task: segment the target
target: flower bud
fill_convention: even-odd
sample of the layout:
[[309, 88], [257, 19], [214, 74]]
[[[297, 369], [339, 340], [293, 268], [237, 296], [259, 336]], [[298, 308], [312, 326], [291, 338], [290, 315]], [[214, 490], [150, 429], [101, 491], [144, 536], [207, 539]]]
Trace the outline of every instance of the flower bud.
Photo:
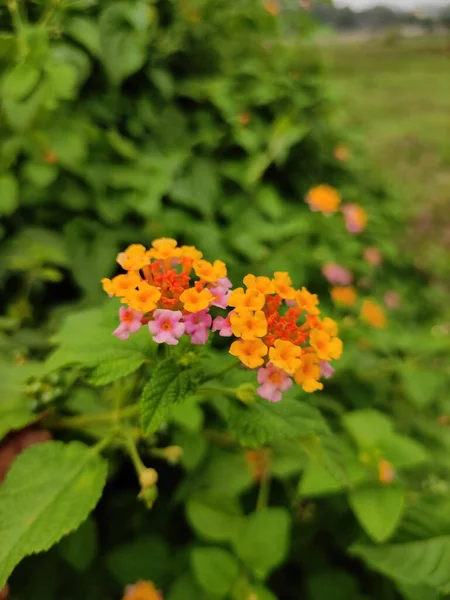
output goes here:
[[248, 405], [253, 404], [256, 400], [256, 393], [254, 384], [246, 383], [247, 384], [242, 384], [237, 388], [236, 393], [237, 398], [243, 403]]
[[178, 463], [178, 462], [183, 454], [183, 450], [180, 446], [172, 445], [174, 446], [169, 446], [163, 449], [163, 453], [162, 451], [164, 457], [169, 463], [174, 464]]
[[146, 468], [140, 473], [139, 478], [141, 486], [143, 490], [149, 488], [153, 486], [157, 483], [158, 479], [158, 474], [156, 470], [152, 468]]

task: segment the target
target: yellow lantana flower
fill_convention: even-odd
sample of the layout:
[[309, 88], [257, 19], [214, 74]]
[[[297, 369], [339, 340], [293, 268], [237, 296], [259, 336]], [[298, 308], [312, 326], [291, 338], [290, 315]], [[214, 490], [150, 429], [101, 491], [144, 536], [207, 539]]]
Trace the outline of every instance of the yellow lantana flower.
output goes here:
[[203, 310], [208, 307], [210, 303], [214, 298], [213, 294], [209, 290], [205, 289], [199, 291], [194, 288], [189, 288], [180, 295], [180, 299], [184, 306], [184, 309], [192, 313], [197, 312]]
[[304, 287], [300, 288], [302, 289], [296, 292], [294, 297], [298, 307], [302, 310], [311, 315], [316, 315], [320, 314], [320, 310], [317, 307], [319, 300], [317, 295], [311, 293]]
[[198, 260], [194, 263], [193, 267], [196, 274], [203, 281], [211, 283], [216, 282], [221, 278], [225, 278], [227, 274], [226, 266], [224, 262], [220, 260], [216, 260], [212, 263], [202, 259], [203, 260]]
[[261, 366], [264, 362], [263, 357], [267, 354], [268, 350], [267, 346], [259, 339], [255, 339], [253, 340], [239, 340], [232, 343], [229, 352], [234, 356], [238, 357], [244, 365], [251, 369]]
[[310, 343], [317, 355], [322, 360], [329, 361], [333, 359], [339, 359], [342, 353], [343, 347], [342, 341], [336, 337], [331, 337], [326, 331], [316, 330], [311, 331], [310, 338]]
[[300, 368], [295, 371], [294, 378], [297, 384], [301, 385], [304, 391], [310, 393], [314, 392], [314, 391], [323, 389], [323, 384], [319, 380], [321, 376], [321, 370], [319, 364], [319, 360], [318, 356], [312, 353], [308, 353], [303, 355]]
[[243, 288], [238, 288], [230, 294], [228, 301], [229, 306], [234, 307], [238, 313], [242, 309], [261, 310], [265, 303], [265, 295], [256, 289], [249, 289], [244, 292]]
[[301, 361], [302, 351], [301, 347], [295, 345], [291, 342], [286, 340], [276, 340], [274, 346], [269, 349], [269, 356], [270, 362], [275, 366], [281, 369], [290, 375], [293, 375], [297, 369], [301, 367]]
[[180, 254], [180, 248], [177, 248], [177, 241], [173, 239], [169, 238], [160, 238], [152, 242], [152, 247], [147, 253], [149, 257], [159, 260], [165, 260], [171, 258], [177, 258]]
[[126, 295], [130, 291], [136, 288], [142, 280], [138, 272], [136, 271], [130, 271], [126, 274], [122, 274], [118, 275], [112, 279], [104, 278], [101, 281], [104, 291], [109, 294], [120, 297]]
[[150, 264], [150, 259], [148, 255], [147, 257], [145, 246], [138, 244], [132, 244], [126, 248], [124, 252], [119, 253], [116, 260], [120, 266], [127, 271], [134, 270], [136, 271]]
[[272, 281], [269, 277], [261, 276], [256, 277], [254, 274], [249, 274], [243, 278], [243, 282], [247, 288], [252, 289], [256, 289], [260, 292], [265, 295], [274, 293], [274, 287]]
[[153, 311], [156, 307], [157, 303], [161, 296], [161, 293], [159, 289], [149, 284], [145, 281], [142, 281], [139, 285], [137, 290], [130, 290], [121, 301], [129, 306], [136, 311], [145, 313]]
[[267, 321], [263, 311], [254, 311], [246, 309], [237, 313], [233, 313], [230, 318], [231, 327], [234, 335], [243, 339], [244, 340], [250, 340], [263, 337], [267, 334]]
[[292, 286], [292, 281], [290, 277], [287, 272], [275, 272], [274, 277], [272, 281], [274, 292], [278, 294], [282, 298], [288, 300], [292, 300], [295, 296], [295, 291]]

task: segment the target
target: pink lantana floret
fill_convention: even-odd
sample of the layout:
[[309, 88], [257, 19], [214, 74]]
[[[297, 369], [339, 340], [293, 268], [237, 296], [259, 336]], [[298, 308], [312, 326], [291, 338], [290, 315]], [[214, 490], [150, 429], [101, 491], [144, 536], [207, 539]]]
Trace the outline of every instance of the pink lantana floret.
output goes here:
[[182, 317], [182, 311], [173, 311], [165, 309], [156, 309], [153, 314], [154, 320], [149, 321], [148, 325], [150, 332], [153, 336], [153, 340], [157, 343], [165, 343], [169, 345], [178, 345], [178, 339], [185, 333], [185, 324], [181, 321]]
[[364, 212], [359, 205], [350, 203], [342, 206], [341, 210], [344, 216], [345, 224], [347, 231], [352, 234], [358, 234], [362, 232], [366, 227], [367, 219]]
[[322, 268], [322, 273], [327, 280], [330, 284], [335, 285], [345, 286], [351, 284], [353, 280], [353, 274], [349, 270], [342, 266], [335, 263], [326, 263]]
[[263, 367], [258, 370], [257, 380], [261, 385], [256, 391], [259, 396], [272, 402], [277, 402], [281, 400], [283, 392], [287, 391], [292, 385], [292, 379], [283, 371], [270, 363], [268, 363], [266, 367]]
[[189, 335], [191, 335], [191, 344], [205, 344], [209, 336], [209, 331], [212, 324], [212, 318], [207, 309], [203, 310], [195, 313], [191, 313], [184, 316], [183, 319], [185, 326], [185, 332]]
[[232, 283], [229, 278], [225, 277], [223, 278], [219, 278], [217, 284], [218, 282], [218, 286], [226, 290], [227, 290], [231, 289], [233, 284]]
[[127, 340], [131, 333], [136, 333], [140, 329], [142, 325], [141, 320], [143, 316], [143, 313], [134, 310], [128, 307], [122, 306], [119, 310], [119, 317], [121, 322], [119, 326], [113, 331], [113, 335], [117, 337], [122, 340]]
[[231, 311], [226, 318], [219, 316], [214, 319], [212, 327], [212, 331], [214, 332], [218, 331], [221, 337], [230, 337], [233, 335], [230, 321], [230, 317], [232, 313]]
[[228, 299], [231, 293], [232, 292], [220, 286], [216, 286], [218, 287], [209, 288], [209, 290], [214, 297], [213, 301], [211, 301], [211, 306], [215, 306], [221, 308], [226, 309], [228, 305]]
[[322, 360], [319, 363], [320, 368], [321, 372], [321, 376], [325, 378], [326, 379], [328, 379], [332, 377], [335, 371], [335, 370], [328, 361]]

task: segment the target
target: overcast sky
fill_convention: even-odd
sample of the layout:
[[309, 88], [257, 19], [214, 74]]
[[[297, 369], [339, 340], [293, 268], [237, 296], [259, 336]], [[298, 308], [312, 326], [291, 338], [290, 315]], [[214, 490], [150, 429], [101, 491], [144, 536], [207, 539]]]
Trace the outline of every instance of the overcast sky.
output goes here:
[[335, 6], [349, 6], [354, 9], [363, 9], [368, 7], [382, 4], [383, 5], [408, 10], [412, 9], [419, 6], [423, 7], [429, 5], [443, 3], [436, 0], [334, 0]]

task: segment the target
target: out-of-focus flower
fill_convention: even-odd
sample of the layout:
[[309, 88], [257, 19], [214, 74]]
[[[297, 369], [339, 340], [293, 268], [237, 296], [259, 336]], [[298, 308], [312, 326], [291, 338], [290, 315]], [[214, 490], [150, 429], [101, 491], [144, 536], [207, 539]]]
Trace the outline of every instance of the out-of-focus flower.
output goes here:
[[352, 283], [353, 279], [353, 275], [351, 271], [342, 266], [335, 263], [326, 263], [322, 268], [322, 273], [329, 283], [333, 285], [346, 286]]
[[[256, 391], [261, 397], [274, 402], [281, 400], [282, 394], [292, 386], [292, 377], [306, 392], [312, 392], [323, 387], [319, 380], [322, 375], [320, 361], [328, 361], [339, 358], [342, 351], [342, 342], [337, 336], [337, 324], [330, 318], [321, 319], [318, 298], [304, 287], [299, 290], [293, 288], [291, 279], [287, 272], [277, 272], [272, 279], [248, 275], [243, 279], [247, 289], [239, 288], [231, 293], [229, 304], [234, 307], [230, 320], [232, 334], [240, 338], [231, 345], [230, 353], [238, 357], [245, 366], [252, 369], [260, 367], [257, 377], [260, 386]], [[222, 320], [213, 327], [229, 330], [226, 321]], [[327, 376], [332, 375], [333, 369], [329, 364], [325, 371]]]
[[325, 378], [326, 379], [328, 379], [332, 377], [335, 371], [335, 370], [328, 361], [322, 360], [321, 360], [319, 364], [321, 373], [321, 376]]
[[330, 293], [333, 300], [336, 304], [342, 304], [340, 305], [350, 306], [354, 305], [357, 299], [357, 294], [355, 288], [351, 286], [337, 286], [332, 288]]
[[323, 184], [324, 185], [319, 185], [310, 189], [305, 199], [311, 210], [315, 212], [319, 211], [328, 216], [334, 213], [338, 210], [341, 203], [341, 197], [338, 191], [329, 185]]
[[269, 471], [270, 459], [270, 451], [267, 447], [255, 450], [248, 450], [245, 454], [245, 458], [253, 477], [256, 481], [260, 481]]
[[343, 162], [349, 160], [351, 157], [351, 152], [349, 148], [345, 145], [343, 144], [338, 144], [334, 149], [333, 154], [336, 159], [337, 160]]
[[148, 581], [140, 581], [135, 584], [129, 586], [125, 589], [125, 593], [122, 600], [163, 600], [162, 594], [157, 590], [152, 582]]
[[360, 315], [362, 320], [363, 320], [372, 326], [376, 328], [385, 328], [387, 325], [387, 321], [385, 313], [383, 309], [379, 304], [374, 301], [370, 299], [365, 299], [362, 306]]
[[240, 113], [239, 114], [239, 123], [243, 126], [245, 126], [249, 124], [251, 120], [251, 113], [248, 111], [244, 111]]
[[58, 162], [58, 158], [54, 151], [50, 150], [46, 150], [43, 156], [43, 158], [44, 162], [51, 165], [59, 163]]
[[385, 293], [384, 298], [384, 302], [387, 307], [391, 309], [394, 309], [398, 308], [401, 304], [402, 300], [401, 295], [397, 292], [393, 290], [390, 290]]
[[362, 232], [366, 227], [368, 221], [368, 217], [366, 212], [360, 205], [351, 203], [342, 206], [341, 210], [344, 216], [345, 222], [346, 227], [348, 232], [352, 234], [358, 234]]
[[206, 344], [213, 318], [208, 314], [211, 307], [227, 308], [231, 285], [225, 265], [220, 259], [211, 263], [203, 259], [201, 252], [192, 246], [178, 246], [177, 241], [170, 238], [161, 238], [153, 241], [151, 248], [147, 250], [142, 244], [132, 244], [117, 256], [117, 261], [127, 272], [110, 279], [102, 279], [103, 290], [110, 296], [117, 296], [125, 306], [119, 310], [120, 324], [113, 333], [118, 337], [126, 341], [130, 334], [138, 331], [143, 323], [147, 323], [155, 342], [172, 345], [178, 344], [178, 339], [185, 333], [191, 336], [191, 344]]
[[382, 254], [378, 248], [374, 247], [367, 247], [364, 251], [363, 258], [373, 266], [376, 267], [380, 266], [383, 260]]
[[385, 460], [380, 460], [378, 464], [378, 478], [381, 483], [386, 484], [392, 483], [396, 477], [395, 471], [393, 465], [389, 461]]
[[280, 8], [278, 0], [264, 0], [263, 3], [264, 9], [269, 13], [274, 16], [276, 16], [280, 13]]

